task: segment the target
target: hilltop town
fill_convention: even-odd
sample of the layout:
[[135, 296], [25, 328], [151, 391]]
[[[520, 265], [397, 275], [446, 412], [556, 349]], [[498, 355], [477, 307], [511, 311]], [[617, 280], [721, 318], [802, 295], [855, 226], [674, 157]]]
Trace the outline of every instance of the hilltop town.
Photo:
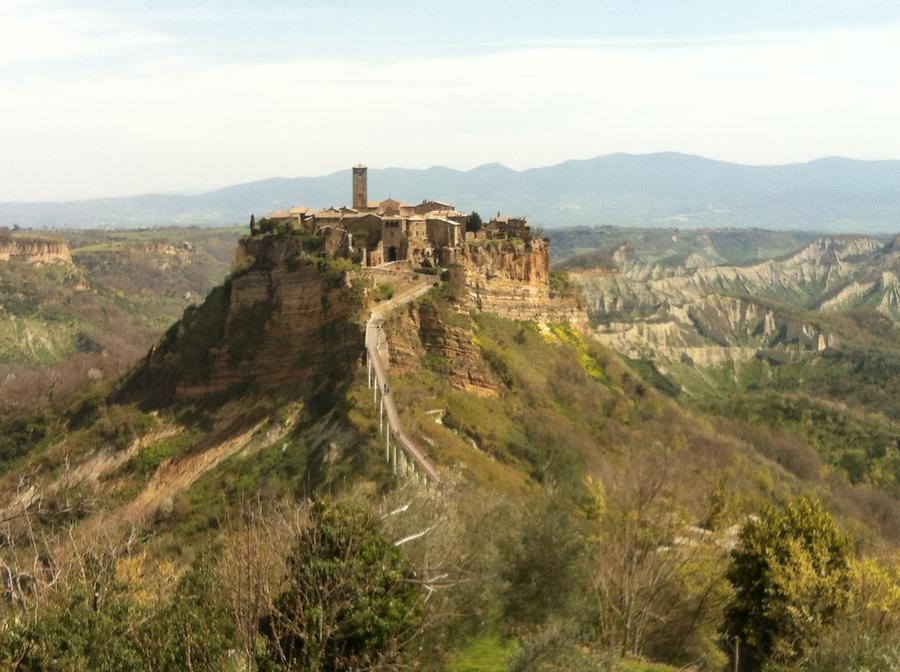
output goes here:
[[367, 167], [357, 164], [352, 171], [352, 205], [318, 210], [303, 206], [272, 212], [258, 222], [251, 218], [251, 234], [256, 235], [276, 231], [282, 231], [312, 237], [322, 251], [331, 256], [346, 258], [365, 267], [404, 262], [415, 267], [446, 267], [459, 262], [459, 250], [467, 243], [494, 240], [518, 240], [530, 244], [535, 236], [525, 217], [497, 215], [484, 224], [476, 213], [463, 213], [448, 203], [427, 199], [415, 205], [390, 198], [379, 201], [368, 201]]

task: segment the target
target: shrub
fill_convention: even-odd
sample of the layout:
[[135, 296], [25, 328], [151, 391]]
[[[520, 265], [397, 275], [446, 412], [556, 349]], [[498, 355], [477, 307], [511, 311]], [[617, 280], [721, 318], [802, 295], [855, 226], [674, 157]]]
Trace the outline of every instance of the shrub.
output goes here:
[[571, 280], [567, 273], [556, 271], [551, 271], [549, 277], [550, 293], [552, 297], [571, 297], [575, 296], [575, 285]]
[[391, 300], [394, 296], [394, 288], [390, 285], [383, 283], [378, 283], [372, 293], [372, 298], [377, 301]]
[[311, 507], [309, 524], [302, 529], [289, 562], [287, 585], [277, 600], [272, 611], [262, 619], [261, 628], [267, 642], [266, 660], [275, 662], [282, 669], [308, 672], [340, 672], [364, 669], [382, 669], [397, 656], [405, 636], [415, 630], [422, 618], [423, 596], [406, 558], [380, 533], [373, 513], [366, 509], [319, 500]]
[[108, 408], [106, 412], [100, 419], [96, 426], [96, 430], [100, 438], [104, 441], [111, 444], [116, 450], [121, 450], [129, 446], [133, 441], [147, 433], [152, 427], [155, 422], [153, 416], [141, 412], [134, 407], [116, 405]]
[[747, 522], [741, 533], [740, 545], [733, 553], [727, 576], [736, 592], [726, 616], [727, 633], [740, 638], [746, 648], [744, 669], [759, 669], [765, 661], [792, 662], [801, 660], [816, 647], [825, 628], [832, 623], [847, 599], [850, 575], [851, 543], [849, 538], [838, 530], [836, 523], [819, 501], [811, 498], [801, 498], [780, 511], [770, 507], [764, 510], [759, 520]]

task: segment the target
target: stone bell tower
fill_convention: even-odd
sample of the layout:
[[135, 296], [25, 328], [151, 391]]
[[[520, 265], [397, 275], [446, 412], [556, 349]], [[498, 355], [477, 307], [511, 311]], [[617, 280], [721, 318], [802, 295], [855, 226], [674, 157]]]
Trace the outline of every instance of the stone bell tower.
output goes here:
[[353, 167], [352, 207], [355, 209], [364, 209], [368, 206], [367, 185], [367, 167], [361, 164], [359, 164]]

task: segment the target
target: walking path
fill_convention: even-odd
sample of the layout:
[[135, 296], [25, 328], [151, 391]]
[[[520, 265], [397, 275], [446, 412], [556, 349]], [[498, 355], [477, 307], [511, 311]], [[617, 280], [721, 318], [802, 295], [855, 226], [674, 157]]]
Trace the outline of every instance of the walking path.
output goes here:
[[[373, 310], [367, 322], [365, 339], [369, 385], [373, 390], [373, 398], [379, 411], [379, 429], [383, 431], [385, 438], [386, 459], [390, 461], [395, 471], [418, 473], [432, 483], [438, 485], [441, 481], [439, 473], [433, 464], [403, 429], [389, 386], [387, 375], [387, 363], [384, 353], [385, 338], [382, 327], [386, 317], [392, 310], [409, 303], [426, 293], [436, 283], [434, 279], [427, 279], [395, 297], [376, 306]], [[386, 416], [386, 425], [382, 427], [382, 416]], [[401, 449], [398, 455], [397, 446]], [[379, 395], [381, 402], [378, 406]]]

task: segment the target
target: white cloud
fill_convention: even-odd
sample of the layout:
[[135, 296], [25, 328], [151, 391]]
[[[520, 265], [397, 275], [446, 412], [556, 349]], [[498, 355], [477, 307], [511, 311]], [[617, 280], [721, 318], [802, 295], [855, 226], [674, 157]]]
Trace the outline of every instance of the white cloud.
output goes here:
[[78, 59], [105, 57], [119, 53], [131, 53], [142, 48], [173, 43], [172, 38], [122, 16], [96, 11], [61, 9], [38, 10], [34, 5], [28, 6], [23, 3], [8, 2], [0, 6], [0, 67], [33, 63], [56, 62]]
[[[0, 200], [94, 196], [219, 185], [274, 175], [320, 174], [362, 160], [373, 166], [445, 164], [463, 168], [495, 160], [520, 168], [609, 152], [678, 150], [731, 160], [761, 163], [803, 160], [831, 153], [870, 158], [900, 158], [900, 136], [894, 132], [900, 113], [900, 30], [859, 33], [836, 32], [727, 41], [513, 48], [496, 53], [390, 62], [368, 62], [339, 49], [322, 59], [269, 64], [204, 67], [183, 56], [142, 64], [139, 70], [101, 77], [0, 78]], [[77, 39], [62, 40], [69, 55], [88, 48]]]

